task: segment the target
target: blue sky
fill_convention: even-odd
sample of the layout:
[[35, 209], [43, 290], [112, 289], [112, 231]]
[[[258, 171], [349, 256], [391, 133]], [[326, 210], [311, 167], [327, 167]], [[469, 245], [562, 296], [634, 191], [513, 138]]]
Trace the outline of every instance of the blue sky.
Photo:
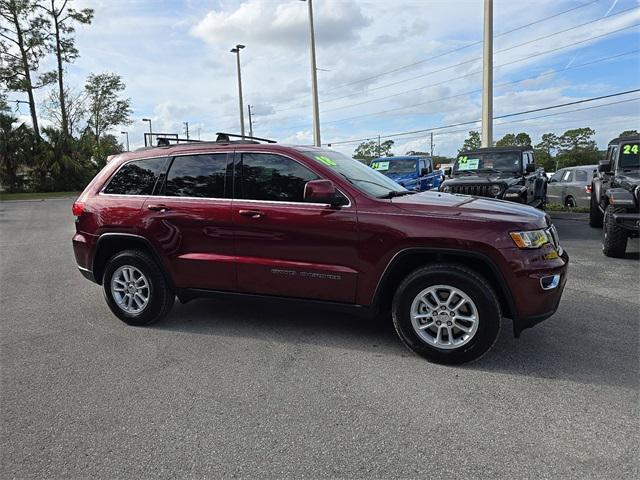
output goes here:
[[[238, 42], [248, 46], [242, 53], [244, 100], [255, 107], [254, 133], [286, 143], [312, 143], [306, 4], [296, 0], [205, 1], [201, 0], [74, 0], [76, 8], [88, 6], [95, 9], [94, 25], [77, 29], [77, 41], [81, 56], [68, 70], [69, 83], [79, 90], [90, 72], [114, 72], [120, 74], [127, 85], [126, 95], [132, 99], [134, 124], [128, 126], [132, 147], [140, 146], [146, 126], [140, 119], [151, 116], [155, 131], [180, 132], [183, 121], [189, 121], [192, 135], [211, 139], [216, 131], [239, 131], [235, 58], [228, 50]], [[480, 117], [480, 94], [481, 82], [481, 44], [472, 44], [482, 39], [482, 0], [438, 1], [419, 0], [373, 1], [315, 0], [322, 140], [349, 154], [356, 145], [335, 143], [474, 120]], [[566, 13], [495, 38], [495, 66], [494, 115], [499, 115], [639, 88], [640, 2], [633, 0], [494, 0], [496, 35], [571, 9]], [[536, 143], [543, 132], [561, 133], [566, 129], [587, 126], [595, 128], [600, 147], [622, 130], [640, 127], [640, 94], [635, 94], [557, 110], [557, 112], [624, 101], [615, 105], [503, 125], [496, 121], [494, 137], [510, 132], [528, 131]], [[436, 154], [451, 155], [458, 149], [471, 126], [439, 130], [434, 138]], [[394, 138], [396, 154], [428, 148], [427, 133]], [[543, 113], [508, 119], [523, 120]]]

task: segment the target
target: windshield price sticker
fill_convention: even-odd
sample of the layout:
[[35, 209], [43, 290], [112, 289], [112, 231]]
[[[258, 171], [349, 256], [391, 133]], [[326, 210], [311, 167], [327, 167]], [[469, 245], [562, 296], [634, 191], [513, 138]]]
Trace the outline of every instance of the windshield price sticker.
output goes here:
[[338, 165], [333, 160], [326, 156], [321, 155], [317, 155], [316, 157], [315, 155], [315, 159], [328, 166], [332, 167]]
[[632, 155], [637, 155], [639, 151], [639, 145], [637, 144], [626, 144], [628, 145], [624, 145], [622, 154], [623, 153], [625, 155], [629, 155], [634, 154]]
[[389, 169], [389, 161], [384, 161], [380, 162], [372, 162], [370, 167], [376, 170], [380, 170], [384, 171]]
[[478, 169], [479, 163], [479, 158], [469, 158], [466, 156], [462, 156], [458, 158], [458, 170], [473, 170]]

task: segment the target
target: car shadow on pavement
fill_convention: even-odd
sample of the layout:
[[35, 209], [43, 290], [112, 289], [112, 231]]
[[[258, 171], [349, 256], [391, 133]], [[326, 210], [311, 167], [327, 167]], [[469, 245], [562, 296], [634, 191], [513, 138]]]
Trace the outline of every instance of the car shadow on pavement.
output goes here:
[[[169, 331], [225, 337], [241, 337], [281, 343], [302, 344], [347, 349], [389, 356], [410, 357], [419, 362], [423, 361], [406, 349], [398, 338], [390, 322], [380, 322], [353, 311], [337, 311], [332, 307], [319, 304], [312, 307], [294, 302], [288, 303], [252, 298], [234, 298], [228, 299], [197, 299], [185, 305], [176, 305], [171, 315], [153, 328]], [[554, 317], [533, 329], [524, 331], [520, 339], [513, 338], [511, 320], [504, 319], [502, 331], [493, 349], [478, 361], [461, 366], [451, 367], [512, 375], [518, 375], [583, 383], [637, 388], [638, 380], [635, 368], [638, 359], [636, 338], [629, 338], [627, 347], [622, 348], [615, 338], [603, 338], [600, 332], [586, 328], [579, 341], [569, 341], [580, 327], [578, 319], [570, 320], [565, 312], [559, 311]], [[430, 368], [425, 360], [424, 367]]]

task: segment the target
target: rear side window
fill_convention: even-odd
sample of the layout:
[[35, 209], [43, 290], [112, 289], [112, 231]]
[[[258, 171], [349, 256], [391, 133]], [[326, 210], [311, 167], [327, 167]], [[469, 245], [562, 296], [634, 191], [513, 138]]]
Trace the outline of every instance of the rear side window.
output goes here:
[[562, 182], [570, 182], [572, 181], [573, 173], [571, 170], [567, 170], [564, 174], [562, 180]]
[[271, 201], [302, 202], [304, 189], [306, 182], [317, 179], [319, 177], [296, 161], [279, 155], [255, 153], [242, 154], [240, 186], [240, 194], [236, 193], [236, 198]]
[[173, 162], [167, 175], [164, 196], [207, 198], [225, 198], [225, 180], [229, 163], [227, 154], [209, 154], [205, 155], [193, 155], [176, 157]]
[[132, 161], [122, 166], [112, 178], [108, 185], [104, 188], [103, 193], [107, 194], [128, 195], [151, 195], [160, 172], [166, 162], [166, 158], [155, 158]]
[[587, 181], [588, 179], [588, 175], [586, 171], [582, 170], [576, 170], [575, 175], [575, 181]]

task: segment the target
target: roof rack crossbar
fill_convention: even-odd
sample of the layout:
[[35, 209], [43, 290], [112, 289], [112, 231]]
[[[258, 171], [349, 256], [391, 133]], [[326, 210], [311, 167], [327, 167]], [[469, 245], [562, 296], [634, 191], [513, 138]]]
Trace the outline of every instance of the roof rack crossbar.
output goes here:
[[218, 138], [216, 141], [224, 142], [229, 141], [229, 137], [239, 138], [245, 140], [255, 140], [264, 142], [269, 143], [277, 143], [275, 140], [267, 139], [253, 136], [233, 134], [224, 132], [217, 132], [216, 134]]

